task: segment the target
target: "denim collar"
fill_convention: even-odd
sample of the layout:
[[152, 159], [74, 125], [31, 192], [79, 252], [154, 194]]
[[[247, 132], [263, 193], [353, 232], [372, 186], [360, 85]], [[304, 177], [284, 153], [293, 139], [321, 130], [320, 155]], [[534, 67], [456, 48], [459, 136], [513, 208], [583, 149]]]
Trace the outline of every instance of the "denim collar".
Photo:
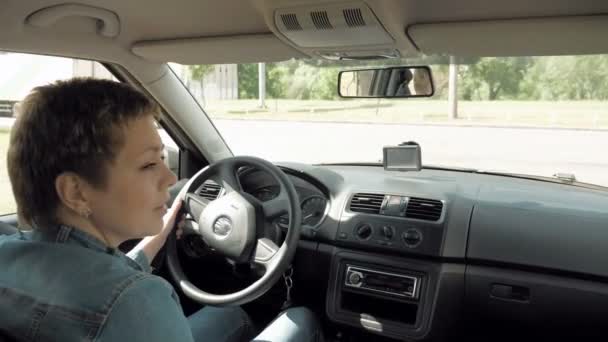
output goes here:
[[32, 232], [32, 240], [36, 240], [53, 243], [72, 245], [76, 245], [100, 252], [115, 256], [124, 260], [130, 265], [140, 270], [146, 269], [140, 264], [127, 256], [117, 248], [108, 246], [98, 238], [75, 227], [60, 224], [41, 229], [35, 228]]

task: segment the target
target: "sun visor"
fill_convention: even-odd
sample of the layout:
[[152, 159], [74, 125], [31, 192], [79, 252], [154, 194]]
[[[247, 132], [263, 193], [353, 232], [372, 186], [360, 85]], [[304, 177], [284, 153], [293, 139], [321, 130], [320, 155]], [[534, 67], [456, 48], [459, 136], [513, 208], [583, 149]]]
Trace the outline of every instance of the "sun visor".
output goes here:
[[182, 64], [216, 64], [270, 62], [305, 57], [304, 55], [279, 39], [273, 34], [254, 34], [250, 35], [223, 36], [219, 37], [181, 39], [139, 42], [133, 45], [131, 52], [147, 60], [159, 62], [174, 62]]
[[551, 17], [522, 19], [416, 24], [407, 27], [407, 34], [420, 51], [428, 55], [435, 54], [462, 56], [534, 56], [553, 55], [598, 54], [608, 52], [608, 41], [605, 36], [608, 31], [608, 15]]

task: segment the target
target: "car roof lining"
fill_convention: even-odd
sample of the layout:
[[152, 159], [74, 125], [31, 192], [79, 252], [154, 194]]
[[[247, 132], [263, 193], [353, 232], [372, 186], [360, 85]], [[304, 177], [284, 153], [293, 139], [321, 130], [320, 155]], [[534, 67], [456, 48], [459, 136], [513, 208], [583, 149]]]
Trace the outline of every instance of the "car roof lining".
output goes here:
[[[28, 17], [39, 10], [57, 4], [42, 0], [23, 1], [4, 0], [0, 18], [0, 49], [12, 51], [70, 56], [120, 64], [129, 69], [144, 65], [148, 69], [166, 61], [177, 61], [189, 64], [260, 62], [315, 56], [315, 49], [297, 46], [282, 35], [274, 24], [274, 12], [280, 8], [309, 6], [317, 8], [342, 2], [326, 0], [224, 0], [220, 2], [182, 1], [177, 3], [158, 0], [136, 0], [127, 2], [119, 0], [78, 0], [71, 3], [94, 7], [116, 14], [120, 22], [120, 31], [115, 37], [101, 36], [97, 30], [97, 21], [90, 18], [71, 17], [56, 21], [53, 25], [41, 28], [26, 23]], [[358, 0], [368, 6], [394, 42], [380, 46], [369, 46], [369, 50], [394, 48], [403, 56], [424, 54], [493, 55], [525, 55], [607, 53], [608, 47], [600, 37], [606, 30], [600, 22], [608, 11], [608, 2], [588, 0], [539, 0], [532, 2], [525, 0], [467, 0], [457, 1], [435, 0]], [[510, 39], [508, 44], [497, 45], [495, 37], [520, 38], [511, 31], [523, 32], [519, 26], [532, 28], [551, 38], [532, 44], [527, 39]], [[588, 17], [596, 24], [575, 26], [583, 31], [579, 37], [560, 44], [560, 36], [569, 29], [562, 24], [574, 20], [589, 22]], [[154, 71], [143, 83], [163, 76]], [[355, 48], [337, 44], [333, 49], [337, 51]], [[473, 33], [467, 26], [482, 27]], [[482, 28], [491, 28], [486, 33]]]

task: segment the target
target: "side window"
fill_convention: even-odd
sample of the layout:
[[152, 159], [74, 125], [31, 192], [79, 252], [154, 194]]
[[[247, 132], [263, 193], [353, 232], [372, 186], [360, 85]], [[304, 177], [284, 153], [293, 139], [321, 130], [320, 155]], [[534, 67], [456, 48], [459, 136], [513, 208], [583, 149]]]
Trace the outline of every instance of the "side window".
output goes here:
[[0, 215], [16, 213], [16, 206], [9, 179], [6, 162], [10, 132], [14, 119], [14, 110], [15, 104], [23, 99], [34, 87], [50, 83], [57, 80], [68, 79], [75, 77], [91, 77], [115, 80], [112, 75], [102, 64], [93, 61], [56, 57], [5, 52], [0, 52], [0, 178]]
[[163, 150], [165, 164], [175, 175], [179, 175], [179, 147], [171, 137], [161, 125], [157, 123], [157, 129], [163, 143], [164, 147], [164, 152]]

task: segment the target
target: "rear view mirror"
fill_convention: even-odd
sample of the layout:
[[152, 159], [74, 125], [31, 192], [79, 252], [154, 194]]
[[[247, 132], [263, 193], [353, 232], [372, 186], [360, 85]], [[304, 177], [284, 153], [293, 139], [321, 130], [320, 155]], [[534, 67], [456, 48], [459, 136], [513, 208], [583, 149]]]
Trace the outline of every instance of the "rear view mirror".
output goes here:
[[339, 96], [347, 98], [399, 98], [422, 97], [431, 97], [434, 93], [434, 87], [430, 68], [426, 66], [415, 66], [413, 67], [396, 67], [343, 71], [339, 73], [339, 80], [338, 84]]

